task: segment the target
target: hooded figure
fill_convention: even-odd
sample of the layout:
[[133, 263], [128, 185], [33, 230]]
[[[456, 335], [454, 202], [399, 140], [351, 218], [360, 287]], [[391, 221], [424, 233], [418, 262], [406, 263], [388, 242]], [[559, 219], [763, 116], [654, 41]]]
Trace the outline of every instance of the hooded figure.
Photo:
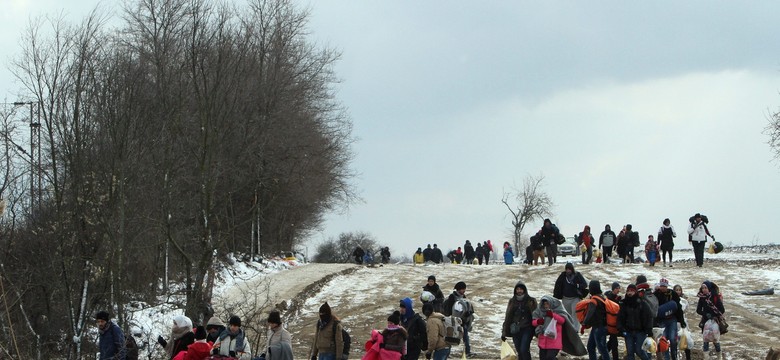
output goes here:
[[173, 318], [173, 324], [169, 341], [167, 341], [161, 336], [158, 337], [158, 343], [164, 347], [169, 359], [173, 359], [179, 352], [186, 351], [189, 345], [195, 342], [195, 335], [192, 330], [193, 328], [192, 321], [187, 317], [183, 315], [178, 315]]
[[212, 343], [216, 342], [219, 336], [225, 329], [225, 325], [223, 321], [217, 316], [212, 316], [208, 321], [206, 326], [206, 330], [208, 334], [206, 340]]
[[[560, 335], [562, 335], [562, 350], [567, 353], [574, 356], [583, 356], [587, 354], [587, 351], [579, 336], [578, 332], [574, 326], [575, 321], [564, 307], [561, 301], [549, 295], [543, 295], [539, 302], [548, 302], [553, 313], [558, 315], [564, 318], [564, 323]], [[537, 307], [532, 314], [534, 319], [545, 319], [540, 331], [543, 331], [544, 327], [548, 324], [551, 318], [546, 317], [547, 314]]]
[[412, 359], [418, 359], [422, 351], [427, 348], [427, 329], [425, 321], [420, 315], [414, 312], [411, 298], [407, 297], [400, 301], [399, 307], [401, 324], [407, 331], [408, 335], [407, 346], [407, 358]]

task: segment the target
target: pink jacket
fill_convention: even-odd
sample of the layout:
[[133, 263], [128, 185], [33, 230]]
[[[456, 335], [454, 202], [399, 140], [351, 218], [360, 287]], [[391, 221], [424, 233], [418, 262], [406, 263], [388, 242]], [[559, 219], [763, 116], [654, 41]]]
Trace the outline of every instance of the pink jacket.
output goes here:
[[[553, 317], [557, 322], [556, 330], [557, 334], [556, 338], [552, 339], [545, 336], [543, 332], [538, 336], [538, 344], [539, 348], [544, 349], [553, 349], [562, 350], [562, 338], [563, 336], [562, 331], [565, 318], [558, 314], [553, 311]], [[544, 326], [545, 318], [538, 318], [533, 320], [533, 324], [536, 326]]]

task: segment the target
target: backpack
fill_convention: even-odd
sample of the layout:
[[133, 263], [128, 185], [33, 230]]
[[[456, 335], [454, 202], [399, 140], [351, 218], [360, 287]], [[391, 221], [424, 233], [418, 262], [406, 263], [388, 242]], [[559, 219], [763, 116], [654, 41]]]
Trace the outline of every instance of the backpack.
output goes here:
[[632, 241], [633, 247], [637, 247], [641, 245], [640, 243], [639, 236], [638, 232], [632, 231], [630, 235], [630, 237]]
[[[646, 303], [647, 303], [650, 310], [650, 314], [656, 315], [657, 316], [659, 308], [659, 303], [657, 297], [651, 291], [646, 290], [639, 293], [641, 294], [640, 299]], [[654, 321], [655, 324], [655, 318]]]
[[460, 318], [463, 325], [467, 325], [471, 323], [471, 316], [473, 313], [473, 309], [472, 305], [465, 298], [461, 298], [456, 300], [453, 306], [452, 311], [452, 315], [458, 318]]
[[620, 307], [617, 303], [609, 299], [603, 299], [597, 296], [590, 300], [597, 299], [594, 301], [599, 301], [604, 303], [606, 311], [606, 318], [607, 330], [609, 334], [614, 335], [618, 335], [618, 315]]
[[[343, 351], [341, 360], [347, 359], [349, 354], [351, 342], [351, 338], [348, 332], [347, 332], [342, 325], [342, 329], [341, 331], [343, 339]], [[333, 321], [333, 336], [334, 350], [335, 348], [335, 343], [336, 325], [340, 322], [336, 321]]]
[[587, 314], [589, 304], [591, 303], [590, 299], [586, 299], [578, 302], [575, 307], [577, 320], [581, 324], [583, 323]]
[[459, 345], [461, 341], [463, 334], [462, 320], [456, 316], [452, 315], [453, 316], [445, 316], [442, 320], [444, 325], [443, 328], [444, 333], [440, 334], [448, 345]]
[[566, 241], [565, 236], [559, 233], [556, 238], [555, 241], [556, 244], [561, 245], [565, 243]]

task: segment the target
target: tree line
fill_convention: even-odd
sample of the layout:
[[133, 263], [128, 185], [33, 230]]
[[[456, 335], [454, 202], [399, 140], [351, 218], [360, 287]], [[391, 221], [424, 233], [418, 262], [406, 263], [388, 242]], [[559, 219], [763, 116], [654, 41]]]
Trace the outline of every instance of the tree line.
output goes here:
[[[269, 254], [295, 249], [308, 234], [319, 227], [326, 212], [348, 206], [356, 197], [352, 184], [351, 121], [334, 94], [338, 80], [332, 69], [340, 53], [311, 42], [307, 27], [308, 12], [285, 0], [251, 0], [244, 5], [204, 0], [134, 0], [125, 2], [116, 18], [96, 9], [75, 25], [61, 16], [36, 18], [22, 33], [20, 55], [12, 61], [11, 70], [22, 85], [30, 115], [24, 115], [24, 107], [8, 105], [2, 110], [0, 196], [7, 207], [0, 219], [0, 276], [5, 317], [0, 329], [0, 357], [16, 358], [81, 357], [92, 315], [99, 309], [113, 309], [120, 324], [125, 322], [124, 304], [134, 299], [153, 303], [162, 294], [179, 303], [194, 321], [206, 319], [213, 311], [210, 306], [216, 264], [226, 253]], [[27, 124], [40, 123], [38, 138], [24, 134]], [[24, 145], [38, 139], [36, 155]]]

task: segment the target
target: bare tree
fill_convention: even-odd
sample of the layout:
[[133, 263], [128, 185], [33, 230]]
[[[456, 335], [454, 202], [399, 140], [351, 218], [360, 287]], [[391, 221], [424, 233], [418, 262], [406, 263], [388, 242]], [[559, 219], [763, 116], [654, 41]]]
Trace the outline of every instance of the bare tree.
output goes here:
[[554, 204], [550, 196], [542, 189], [545, 177], [541, 174], [536, 176], [528, 175], [524, 178], [522, 190], [513, 187], [512, 191], [504, 193], [501, 201], [507, 208], [511, 217], [512, 228], [515, 250], [518, 255], [525, 247], [525, 243], [522, 239], [523, 229], [529, 222], [551, 216]]
[[763, 133], [769, 136], [768, 144], [773, 152], [775, 160], [780, 160], [780, 111], [770, 114], [769, 122], [765, 128]]
[[378, 256], [379, 246], [375, 238], [370, 233], [359, 231], [353, 232], [341, 233], [337, 239], [332, 238], [318, 246], [313, 261], [321, 263], [347, 263], [353, 261], [352, 254], [356, 247], [359, 246], [366, 251], [371, 251], [376, 256]]

